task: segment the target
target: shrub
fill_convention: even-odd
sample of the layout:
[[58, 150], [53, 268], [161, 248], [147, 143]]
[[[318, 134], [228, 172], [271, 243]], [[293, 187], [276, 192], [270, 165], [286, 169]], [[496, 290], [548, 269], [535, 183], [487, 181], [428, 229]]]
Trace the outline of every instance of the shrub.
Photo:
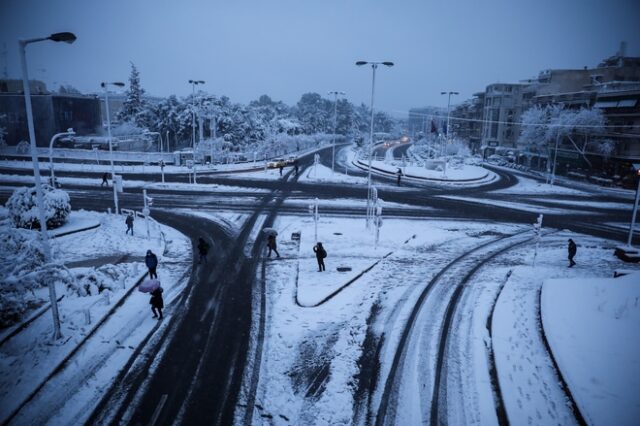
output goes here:
[[[36, 191], [35, 187], [26, 187], [16, 189], [5, 205], [15, 226], [21, 228], [39, 228], [40, 226], [37, 206], [36, 205]], [[71, 209], [70, 200], [69, 196], [65, 191], [51, 187], [50, 185], [42, 184], [44, 207], [44, 212], [47, 228], [55, 228], [61, 226], [66, 222]]]

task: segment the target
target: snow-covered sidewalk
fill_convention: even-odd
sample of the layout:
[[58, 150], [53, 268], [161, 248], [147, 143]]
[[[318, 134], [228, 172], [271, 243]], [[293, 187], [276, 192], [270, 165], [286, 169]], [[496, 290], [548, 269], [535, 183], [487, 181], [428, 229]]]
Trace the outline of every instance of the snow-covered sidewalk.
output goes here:
[[542, 323], [552, 351], [563, 376], [587, 422], [594, 425], [636, 425], [640, 416], [640, 342], [638, 338], [640, 327], [640, 270], [632, 274], [617, 278], [568, 278], [546, 280], [542, 290]]

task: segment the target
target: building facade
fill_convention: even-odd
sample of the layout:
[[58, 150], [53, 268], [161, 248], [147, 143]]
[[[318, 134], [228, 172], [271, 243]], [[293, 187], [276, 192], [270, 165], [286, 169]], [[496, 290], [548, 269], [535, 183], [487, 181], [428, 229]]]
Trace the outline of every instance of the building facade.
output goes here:
[[[99, 133], [101, 129], [100, 112], [100, 105], [98, 99], [94, 96], [67, 93], [63, 94], [48, 92], [42, 82], [32, 81], [30, 89], [37, 88], [32, 93], [31, 98], [37, 146], [49, 146], [51, 137], [57, 133], [64, 132], [71, 127], [79, 135], [87, 135]], [[0, 80], [0, 126], [4, 127], [7, 134], [5, 138], [8, 145], [15, 145], [22, 141], [29, 141], [25, 102], [21, 80]]]

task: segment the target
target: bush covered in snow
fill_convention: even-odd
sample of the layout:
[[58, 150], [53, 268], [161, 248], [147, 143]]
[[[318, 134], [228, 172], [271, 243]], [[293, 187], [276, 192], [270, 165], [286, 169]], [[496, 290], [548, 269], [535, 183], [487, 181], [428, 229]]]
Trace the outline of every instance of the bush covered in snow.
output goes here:
[[[15, 226], [21, 228], [40, 228], [38, 213], [36, 203], [36, 187], [25, 187], [16, 189], [5, 205]], [[47, 228], [55, 228], [60, 226], [65, 223], [71, 210], [70, 200], [69, 196], [65, 191], [53, 188], [51, 185], [42, 184], [44, 203], [45, 217]]]
[[127, 271], [118, 265], [107, 264], [97, 268], [76, 268], [74, 271], [75, 280], [67, 283], [67, 289], [82, 297], [96, 295], [106, 290], [113, 291], [124, 288], [124, 280], [127, 276]]
[[35, 290], [47, 285], [49, 279], [66, 284], [73, 281], [73, 277], [64, 266], [56, 264], [45, 264], [38, 232], [4, 226], [0, 229], [0, 252], [6, 254], [0, 261], [0, 327], [5, 327], [12, 324], [20, 319], [23, 313], [42, 302], [35, 294]]

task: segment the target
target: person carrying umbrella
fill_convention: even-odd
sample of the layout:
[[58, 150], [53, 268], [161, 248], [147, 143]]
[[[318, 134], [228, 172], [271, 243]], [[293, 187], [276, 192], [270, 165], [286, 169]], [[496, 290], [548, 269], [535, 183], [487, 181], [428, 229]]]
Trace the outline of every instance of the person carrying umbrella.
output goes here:
[[156, 289], [150, 292], [151, 297], [150, 302], [152, 312], [154, 318], [158, 318], [160, 320], [164, 319], [163, 318], [162, 310], [164, 307], [163, 299], [162, 295], [163, 291], [162, 287], [157, 287]]

